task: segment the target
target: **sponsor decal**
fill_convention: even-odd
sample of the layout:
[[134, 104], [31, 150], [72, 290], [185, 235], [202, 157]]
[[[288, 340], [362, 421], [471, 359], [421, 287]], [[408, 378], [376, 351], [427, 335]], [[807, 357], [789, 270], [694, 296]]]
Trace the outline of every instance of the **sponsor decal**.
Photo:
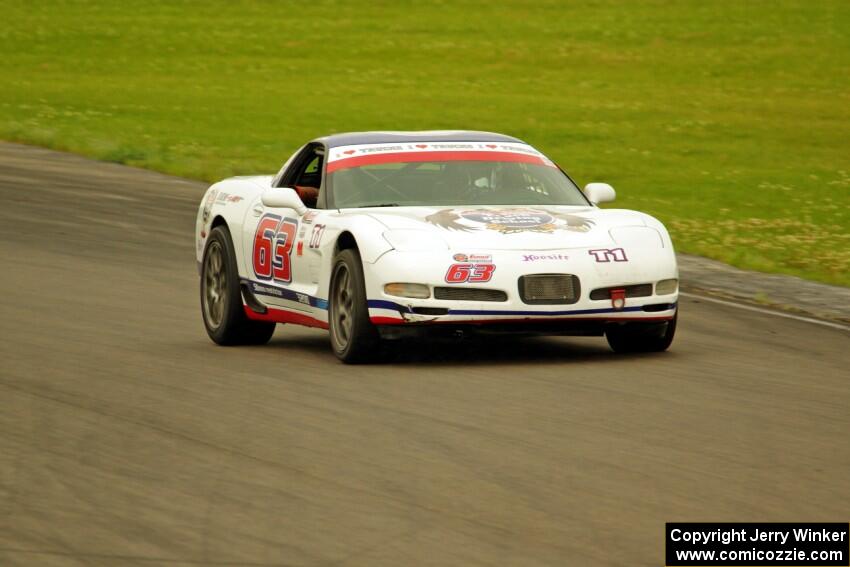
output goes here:
[[468, 254], [458, 253], [453, 256], [453, 260], [456, 262], [483, 263], [492, 263], [492, 255], [486, 254]]
[[564, 254], [523, 254], [522, 262], [526, 262], [549, 261], [564, 261], [568, 260], [568, 256]]
[[393, 145], [389, 146], [383, 145], [379, 145], [377, 146], [362, 146], [357, 150], [362, 154], [389, 153], [402, 151], [406, 148], [400, 145]]
[[469, 232], [480, 230], [492, 230], [507, 234], [512, 234], [524, 232], [550, 233], [560, 230], [564, 230], [576, 232], [588, 232], [593, 226], [592, 220], [573, 214], [526, 208], [527, 209], [445, 209], [426, 217], [426, 221], [445, 229]]
[[483, 210], [463, 211], [459, 214], [463, 219], [480, 224], [484, 224], [486, 229], [493, 230], [508, 234], [516, 232], [535, 231], [550, 232], [554, 230], [553, 217], [548, 213], [541, 211], [517, 209], [519, 210]]
[[415, 143], [390, 145], [382, 144], [365, 144], [332, 148], [328, 157], [328, 173], [344, 168], [375, 164], [426, 161], [462, 161], [466, 160], [485, 161], [512, 161], [556, 167], [554, 163], [532, 147], [522, 143], [468, 143], [443, 142], [439, 143]]
[[256, 282], [252, 282], [252, 285], [254, 293], [278, 297], [283, 297], [283, 291], [279, 289], [272, 287], [265, 286]]
[[296, 255], [298, 256], [302, 256], [303, 254], [303, 241], [299, 240], [297, 243], [296, 248]]
[[241, 281], [250, 285], [255, 294], [271, 296], [307, 304], [320, 309], [326, 310], [328, 306], [327, 300], [305, 294], [281, 287], [277, 287], [270, 283], [266, 284], [243, 278]]
[[237, 203], [243, 200], [242, 196], [230, 194], [226, 192], [220, 192], [216, 200], [217, 203], [227, 204], [228, 203]]
[[482, 147], [478, 145], [466, 143], [434, 143], [430, 144], [417, 145], [416, 147], [421, 149], [428, 148], [435, 150], [472, 150]]
[[423, 151], [440, 152], [449, 150], [468, 151], [514, 152], [543, 157], [541, 153], [525, 143], [515, 142], [481, 143], [477, 142], [414, 142], [403, 144], [361, 144], [336, 147], [331, 150], [328, 161], [334, 161], [348, 158], [355, 155], [361, 155], [385, 153], [410, 152], [418, 153]]
[[594, 256], [596, 262], [601, 263], [606, 263], [611, 261], [618, 262], [627, 262], [628, 260], [625, 252], [623, 248], [617, 248], [613, 249], [599, 249], [589, 250], [588, 254]]
[[217, 196], [217, 190], [211, 190], [207, 195], [204, 205], [202, 215], [202, 219], [205, 223], [209, 218], [213, 204]]

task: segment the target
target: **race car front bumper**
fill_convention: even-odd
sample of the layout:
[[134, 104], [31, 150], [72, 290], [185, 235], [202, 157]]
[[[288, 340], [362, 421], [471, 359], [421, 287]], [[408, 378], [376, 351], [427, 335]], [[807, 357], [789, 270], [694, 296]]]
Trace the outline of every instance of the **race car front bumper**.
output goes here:
[[[495, 251], [405, 253], [396, 251], [387, 252], [365, 272], [370, 320], [382, 329], [382, 334], [398, 335], [401, 329], [387, 330], [388, 327], [425, 327], [440, 326], [448, 329], [514, 333], [594, 335], [602, 334], [606, 325], [633, 322], [647, 323], [668, 321], [675, 316], [678, 302], [678, 286], [671, 290], [669, 281], [679, 278], [673, 250], [662, 248], [634, 248], [609, 254], [583, 249], [550, 250], [545, 252]], [[521, 283], [526, 276], [572, 276], [576, 284], [572, 295], [560, 301], [542, 303], [528, 298]], [[398, 282], [427, 285], [431, 292], [428, 298], [400, 297], [386, 293], [386, 285]], [[457, 264], [474, 265], [479, 263], [490, 264], [492, 268], [477, 270], [490, 278], [481, 282], [454, 282]], [[437, 290], [454, 289], [490, 290], [490, 301], [471, 301], [463, 299], [436, 298]], [[665, 290], [659, 289], [658, 282], [667, 282]], [[459, 293], [452, 296], [475, 295]]]

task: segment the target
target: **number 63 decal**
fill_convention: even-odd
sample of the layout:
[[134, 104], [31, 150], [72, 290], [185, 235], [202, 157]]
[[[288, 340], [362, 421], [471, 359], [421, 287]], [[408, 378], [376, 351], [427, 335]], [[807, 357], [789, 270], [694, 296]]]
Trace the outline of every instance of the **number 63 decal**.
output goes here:
[[253, 269], [258, 278], [264, 280], [273, 280], [285, 283], [290, 283], [292, 279], [291, 254], [298, 225], [298, 220], [291, 218], [284, 218], [270, 213], [261, 218], [254, 237], [253, 255]]
[[492, 275], [496, 268], [495, 264], [479, 264], [462, 263], [451, 265], [445, 277], [446, 283], [462, 283], [469, 282], [473, 283], [488, 282], [492, 277]]

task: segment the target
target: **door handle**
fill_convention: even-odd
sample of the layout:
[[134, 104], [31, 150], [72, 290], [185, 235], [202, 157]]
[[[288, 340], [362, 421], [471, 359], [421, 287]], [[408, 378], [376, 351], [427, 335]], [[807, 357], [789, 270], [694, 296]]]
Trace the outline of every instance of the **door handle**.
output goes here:
[[255, 204], [252, 210], [254, 215], [254, 216], [258, 217], [262, 215], [264, 211], [264, 207], [260, 204]]

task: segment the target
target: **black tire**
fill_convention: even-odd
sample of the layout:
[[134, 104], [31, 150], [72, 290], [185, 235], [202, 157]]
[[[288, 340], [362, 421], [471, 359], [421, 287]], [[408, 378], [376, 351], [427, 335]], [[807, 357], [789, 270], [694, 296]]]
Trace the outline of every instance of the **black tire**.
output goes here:
[[200, 290], [202, 317], [207, 333], [212, 340], [219, 345], [264, 344], [269, 341], [275, 329], [275, 323], [249, 320], [244, 311], [235, 254], [229, 230], [224, 224], [212, 229], [206, 244], [203, 257]]
[[628, 323], [621, 325], [612, 325], [606, 331], [606, 338], [611, 348], [618, 353], [661, 352], [667, 350], [674, 339], [678, 315], [678, 311], [673, 319], [667, 322], [655, 323]]
[[378, 356], [379, 336], [369, 317], [361, 259], [357, 250], [347, 249], [338, 253], [334, 258], [329, 297], [329, 331], [331, 346], [336, 356], [345, 363], [361, 363], [373, 360]]

